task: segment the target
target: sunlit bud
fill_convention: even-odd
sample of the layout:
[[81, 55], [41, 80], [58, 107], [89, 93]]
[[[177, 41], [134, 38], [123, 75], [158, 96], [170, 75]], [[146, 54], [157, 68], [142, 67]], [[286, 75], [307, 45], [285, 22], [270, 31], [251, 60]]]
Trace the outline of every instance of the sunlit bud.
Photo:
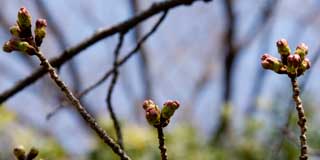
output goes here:
[[161, 111], [161, 117], [165, 119], [170, 119], [174, 113], [176, 109], [178, 109], [180, 105], [178, 101], [170, 100], [166, 101], [163, 105], [163, 107]]
[[46, 36], [46, 31], [47, 23], [45, 19], [37, 19], [36, 23], [35, 32], [34, 30], [35, 34], [35, 41], [37, 46], [40, 46], [44, 37]]
[[289, 55], [287, 58], [287, 62], [288, 66], [292, 66], [296, 68], [300, 65], [301, 59], [299, 55], [297, 54], [292, 54], [294, 55]]
[[295, 54], [297, 54], [302, 58], [300, 59], [304, 59], [304, 58], [308, 53], [308, 46], [306, 44], [302, 43], [300, 43], [297, 47], [295, 51]]
[[31, 36], [31, 16], [28, 10], [24, 7], [20, 8], [20, 9], [18, 13], [18, 18], [17, 23], [21, 30], [22, 34], [22, 35], [20, 36], [25, 37]]
[[17, 25], [12, 25], [14, 26], [10, 27], [10, 32], [12, 36], [19, 37], [21, 32], [20, 27]]
[[291, 75], [295, 75], [297, 74], [298, 66], [300, 65], [301, 61], [301, 59], [299, 55], [297, 54], [293, 54], [295, 55], [289, 55], [287, 58], [287, 72], [291, 74]]
[[289, 55], [291, 51], [290, 52], [290, 48], [288, 44], [287, 40], [282, 38], [283, 39], [278, 40], [276, 43], [278, 49], [278, 53], [282, 56], [287, 56]]
[[268, 54], [263, 54], [261, 58], [261, 64], [263, 67], [263, 68], [272, 70], [276, 72], [279, 72], [281, 68], [283, 65], [280, 60]]
[[305, 70], [309, 69], [311, 67], [311, 63], [309, 59], [307, 58], [306, 58], [302, 61], [301, 65]]
[[152, 108], [148, 108], [146, 111], [146, 118], [149, 124], [154, 125], [152, 126], [156, 125], [159, 125], [160, 123], [160, 114], [161, 116], [160, 109], [157, 107], [150, 107]]
[[39, 152], [36, 148], [32, 147], [29, 152], [27, 156], [26, 160], [33, 160], [39, 153]]
[[148, 110], [150, 108], [155, 108], [156, 106], [156, 104], [151, 100], [145, 100], [143, 104], [143, 108], [144, 110]]
[[298, 69], [298, 75], [301, 75], [302, 74], [311, 67], [311, 63], [309, 59], [307, 58], [305, 58], [301, 63]]
[[13, 152], [15, 156], [17, 159], [18, 160], [25, 160], [26, 156], [25, 155], [25, 150], [23, 146], [19, 146], [15, 148], [14, 148]]

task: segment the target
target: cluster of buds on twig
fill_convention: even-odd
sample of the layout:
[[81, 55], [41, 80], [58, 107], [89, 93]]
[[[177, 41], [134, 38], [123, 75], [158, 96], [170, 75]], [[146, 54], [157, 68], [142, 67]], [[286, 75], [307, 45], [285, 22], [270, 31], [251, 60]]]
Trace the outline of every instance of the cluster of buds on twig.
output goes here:
[[12, 36], [11, 39], [4, 43], [3, 48], [5, 52], [19, 51], [26, 54], [30, 55], [34, 55], [34, 54], [37, 50], [37, 48], [41, 46], [42, 41], [46, 35], [46, 31], [47, 23], [45, 19], [37, 19], [36, 22], [36, 26], [34, 32], [34, 38], [31, 31], [32, 23], [32, 18], [29, 12], [26, 8], [22, 7], [18, 12], [17, 21], [11, 28], [10, 26], [10, 32]]
[[175, 111], [175, 110], [179, 108], [180, 104], [178, 101], [173, 100], [169, 100], [164, 103], [163, 106], [162, 110], [159, 109], [158, 105], [157, 105], [151, 100], [145, 100], [143, 104], [143, 109], [145, 110], [146, 114], [146, 118], [149, 124], [155, 126], [155, 127], [162, 126], [160, 127], [165, 127], [169, 124], [170, 120], [170, 119], [173, 115]]
[[307, 70], [310, 68], [311, 64], [308, 58], [306, 58], [306, 57], [308, 53], [308, 46], [307, 46], [303, 43], [299, 44], [296, 48], [295, 52], [292, 55], [287, 40], [283, 39], [279, 39], [276, 44], [278, 49], [278, 53], [280, 54], [281, 58], [281, 60], [272, 56], [268, 54], [263, 54], [261, 58], [261, 63], [263, 67], [263, 68], [272, 70], [277, 73], [282, 74], [286, 74], [290, 77], [297, 77], [301, 75]]
[[[28, 153], [27, 155], [25, 149], [23, 146], [19, 146], [15, 148], [14, 147], [13, 153], [17, 160], [33, 160], [38, 156], [39, 152], [37, 149], [32, 147]], [[39, 160], [41, 160], [40, 158]]]

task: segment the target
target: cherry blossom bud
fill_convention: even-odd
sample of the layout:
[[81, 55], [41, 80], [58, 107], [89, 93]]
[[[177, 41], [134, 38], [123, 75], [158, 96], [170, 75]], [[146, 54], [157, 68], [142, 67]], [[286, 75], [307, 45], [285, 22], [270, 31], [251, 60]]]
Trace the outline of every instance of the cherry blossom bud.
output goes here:
[[20, 35], [21, 31], [19, 26], [17, 25], [12, 25], [14, 26], [10, 27], [10, 32], [12, 36], [16, 37], [20, 37]]
[[287, 67], [288, 65], [287, 69], [288, 73], [293, 74], [291, 75], [296, 75], [297, 73], [298, 66], [300, 65], [301, 61], [301, 59], [299, 55], [297, 54], [292, 54], [294, 55], [289, 55], [287, 58]]
[[20, 39], [13, 38], [3, 44], [3, 50], [6, 52], [19, 51], [23, 53], [25, 53], [29, 55], [34, 55], [34, 54], [36, 51], [34, 47], [27, 42], [19, 40]]
[[268, 54], [263, 54], [261, 58], [261, 63], [263, 67], [263, 68], [272, 70], [278, 73], [283, 65], [280, 60]]
[[145, 100], [143, 104], [143, 109], [146, 110], [150, 108], [152, 108], [156, 107], [156, 104], [151, 100]]
[[4, 43], [3, 47], [3, 51], [4, 51], [9, 53], [13, 51], [14, 49], [10, 42], [11, 41], [8, 41]]
[[152, 108], [148, 108], [146, 111], [146, 118], [149, 124], [154, 126], [155, 125], [159, 125], [160, 123], [160, 114], [161, 116], [160, 109], [157, 107], [150, 107]]
[[301, 75], [307, 70], [311, 67], [311, 63], [309, 59], [307, 58], [305, 58], [301, 63], [298, 69], [298, 75]]
[[278, 40], [276, 43], [278, 49], [278, 53], [282, 56], [286, 56], [285, 57], [289, 55], [291, 51], [290, 52], [290, 48], [288, 44], [287, 40], [282, 38], [283, 39]]
[[17, 23], [21, 30], [21, 34], [20, 36], [24, 38], [32, 36], [31, 31], [31, 22], [32, 20], [31, 15], [28, 10], [24, 7], [20, 8], [20, 9], [18, 13], [18, 18]]
[[300, 43], [297, 47], [295, 51], [295, 54], [297, 54], [302, 58], [300, 59], [304, 59], [304, 58], [308, 53], [308, 46], [306, 44], [302, 43]]
[[13, 152], [15, 156], [17, 159], [18, 160], [25, 160], [26, 156], [25, 155], [25, 150], [23, 146], [19, 146], [15, 148], [14, 148]]
[[163, 105], [163, 107], [161, 111], [161, 117], [167, 120], [171, 118], [174, 113], [176, 109], [178, 109], [180, 105], [178, 101], [170, 100], [166, 101]]
[[36, 24], [35, 31], [34, 29], [35, 37], [35, 41], [37, 46], [40, 46], [42, 42], [42, 41], [46, 35], [46, 31], [47, 23], [45, 19], [37, 19]]

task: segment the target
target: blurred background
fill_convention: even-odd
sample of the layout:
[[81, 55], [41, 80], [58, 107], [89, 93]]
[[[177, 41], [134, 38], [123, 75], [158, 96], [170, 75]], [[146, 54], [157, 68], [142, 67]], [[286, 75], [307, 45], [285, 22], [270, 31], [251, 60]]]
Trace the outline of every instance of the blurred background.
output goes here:
[[[148, 125], [141, 105], [145, 99], [152, 99], [159, 105], [169, 99], [180, 100], [181, 106], [176, 112], [165, 132], [169, 158], [176, 160], [184, 159], [188, 160], [235, 159], [251, 160], [274, 159], [297, 159], [299, 152], [299, 130], [294, 105], [291, 100], [291, 88], [290, 79], [286, 76], [263, 70], [260, 64], [260, 57], [264, 52], [279, 57], [275, 43], [279, 38], [286, 38], [292, 50], [302, 41], [309, 46], [309, 58], [312, 63], [312, 68], [299, 78], [302, 91], [302, 96], [308, 120], [308, 143], [310, 147], [310, 159], [320, 159], [320, 133], [319, 118], [316, 114], [319, 110], [319, 67], [318, 58], [320, 50], [319, 38], [320, 34], [320, 0], [215, 0], [210, 3], [196, 2], [191, 6], [182, 6], [171, 10], [157, 30], [141, 47], [140, 51], [120, 67], [119, 76], [113, 95], [112, 102], [123, 131], [125, 148], [133, 159], [159, 159], [157, 136], [155, 129]], [[84, 160], [117, 159], [116, 155], [105, 145], [98, 138], [88, 127], [47, 76], [45, 76], [7, 100], [0, 108], [0, 160], [13, 159], [12, 148], [18, 145], [23, 145], [27, 148], [33, 146], [39, 148], [42, 157], [47, 160]], [[46, 57], [51, 58], [58, 57], [65, 50], [78, 44], [102, 28], [108, 28], [132, 17], [149, 8], [154, 3], [162, 0], [97, 0], [93, 1], [81, 0], [56, 0], [52, 1], [38, 0], [0, 0], [0, 40], [2, 45], [10, 37], [9, 27], [15, 23], [18, 9], [24, 5], [31, 12], [33, 19], [44, 18], [48, 21], [47, 37], [41, 47]], [[113, 52], [119, 37], [114, 35], [96, 43], [63, 65], [59, 70], [60, 75], [74, 93], [79, 94], [104, 76], [113, 65]], [[29, 75], [40, 66], [37, 60], [20, 54], [8, 54], [0, 50], [0, 93], [4, 92]], [[114, 138], [115, 132], [107, 109], [106, 98], [111, 79], [110, 77], [104, 83], [80, 98], [84, 105]], [[161, 13], [138, 25], [126, 34], [120, 57], [127, 55], [141, 38], [155, 25]]]

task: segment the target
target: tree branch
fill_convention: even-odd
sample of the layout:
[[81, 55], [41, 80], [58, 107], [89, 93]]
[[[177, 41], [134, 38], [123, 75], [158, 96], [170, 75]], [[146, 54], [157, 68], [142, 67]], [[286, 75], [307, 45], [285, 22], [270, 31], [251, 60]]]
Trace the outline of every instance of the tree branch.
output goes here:
[[300, 160], [306, 160], [308, 159], [307, 150], [308, 149], [307, 144], [307, 140], [306, 133], [307, 129], [306, 124], [306, 117], [304, 111], [304, 110], [300, 96], [300, 91], [298, 83], [296, 77], [291, 77], [291, 81], [293, 93], [293, 99], [296, 105], [296, 109], [298, 113], [298, 124], [300, 128]]
[[43, 55], [42, 53], [38, 51], [34, 53], [41, 62], [40, 66], [41, 65], [48, 71], [51, 78], [61, 90], [68, 99], [73, 106], [75, 106], [75, 107], [82, 117], [96, 133], [108, 146], [110, 146], [114, 153], [115, 153], [121, 157], [121, 159], [126, 160], [130, 160], [130, 159], [126, 153], [121, 149], [119, 145], [117, 145], [111, 137], [99, 126], [97, 122], [87, 111], [80, 103], [80, 102], [73, 94], [62, 80], [61, 80], [56, 71], [49, 62]]
[[[148, 9], [140, 14], [128, 20], [121, 23], [110, 28], [100, 30], [95, 33], [90, 37], [84, 40], [75, 46], [68, 49], [63, 52], [61, 56], [58, 57], [51, 60], [50, 61], [53, 67], [59, 67], [90, 46], [103, 39], [111, 36], [117, 33], [125, 31], [130, 29], [134, 27], [141, 22], [161, 12], [183, 5], [190, 5], [194, 2], [199, 1], [209, 2], [211, 0], [167, 0], [167, 1], [155, 3]], [[4, 102], [11, 97], [26, 87], [32, 84], [47, 73], [47, 72], [44, 68], [40, 68], [35, 71], [29, 76], [22, 80], [17, 83], [16, 85], [0, 94], [0, 104]]]
[[[129, 58], [139, 51], [140, 48], [143, 43], [154, 33], [163, 21], [164, 20], [166, 16], [168, 11], [164, 11], [163, 15], [160, 18], [156, 23], [152, 29], [138, 42], [134, 49], [130, 51], [127, 55], [118, 62], [118, 66], [122, 66]], [[79, 98], [81, 98], [94, 89], [103, 83], [112, 73], [115, 69], [114, 67], [112, 68], [106, 72], [104, 76], [100, 78], [97, 82], [90, 86], [82, 92], [79, 94]]]

